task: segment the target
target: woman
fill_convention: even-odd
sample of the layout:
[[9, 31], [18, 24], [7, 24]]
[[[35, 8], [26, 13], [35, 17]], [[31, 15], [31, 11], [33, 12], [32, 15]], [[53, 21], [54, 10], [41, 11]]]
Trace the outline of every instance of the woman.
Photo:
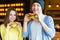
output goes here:
[[32, 8], [33, 14], [36, 14], [38, 18], [33, 18], [33, 19], [32, 21], [30, 17], [30, 20], [28, 16], [30, 14], [26, 14], [24, 18], [24, 24], [23, 33], [23, 37], [26, 38], [29, 34], [29, 40], [50, 40], [54, 37], [55, 33], [54, 22], [51, 16], [45, 15], [44, 15], [42, 11], [44, 10], [44, 1], [42, 0], [38, 1], [40, 0], [35, 0], [32, 5]]
[[11, 7], [12, 8], [9, 8], [6, 14], [5, 21], [4, 19], [4, 24], [1, 24], [0, 28], [0, 32], [2, 39], [3, 40], [23, 40], [22, 33], [22, 27], [20, 22], [18, 22], [17, 13], [15, 9]]

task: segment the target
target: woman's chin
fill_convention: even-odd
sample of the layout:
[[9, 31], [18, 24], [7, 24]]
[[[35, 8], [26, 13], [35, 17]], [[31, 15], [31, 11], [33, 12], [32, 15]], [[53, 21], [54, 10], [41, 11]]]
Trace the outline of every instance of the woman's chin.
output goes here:
[[14, 22], [14, 20], [9, 21], [12, 22]]

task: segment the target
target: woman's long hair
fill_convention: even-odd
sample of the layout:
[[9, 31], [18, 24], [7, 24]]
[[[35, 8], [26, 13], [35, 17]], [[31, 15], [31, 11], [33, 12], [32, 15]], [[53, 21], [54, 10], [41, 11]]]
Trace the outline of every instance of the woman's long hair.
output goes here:
[[16, 20], [14, 21], [19, 21], [16, 10], [14, 9], [16, 8], [10, 7], [7, 12], [5, 17], [4, 22], [5, 27], [7, 27], [7, 25], [9, 22], [9, 17], [11, 10], [15, 11], [16, 13]]

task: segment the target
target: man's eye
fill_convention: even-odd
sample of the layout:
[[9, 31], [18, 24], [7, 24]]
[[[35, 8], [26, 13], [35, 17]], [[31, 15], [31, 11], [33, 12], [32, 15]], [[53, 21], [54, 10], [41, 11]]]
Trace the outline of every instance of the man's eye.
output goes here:
[[39, 6], [38, 4], [37, 6]]
[[16, 16], [16, 14], [13, 15]]

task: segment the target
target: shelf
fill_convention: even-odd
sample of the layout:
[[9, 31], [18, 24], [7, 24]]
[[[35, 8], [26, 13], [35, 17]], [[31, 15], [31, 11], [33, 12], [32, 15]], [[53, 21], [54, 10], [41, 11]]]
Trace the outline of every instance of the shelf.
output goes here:
[[60, 17], [53, 17], [54, 20], [60, 20]]

